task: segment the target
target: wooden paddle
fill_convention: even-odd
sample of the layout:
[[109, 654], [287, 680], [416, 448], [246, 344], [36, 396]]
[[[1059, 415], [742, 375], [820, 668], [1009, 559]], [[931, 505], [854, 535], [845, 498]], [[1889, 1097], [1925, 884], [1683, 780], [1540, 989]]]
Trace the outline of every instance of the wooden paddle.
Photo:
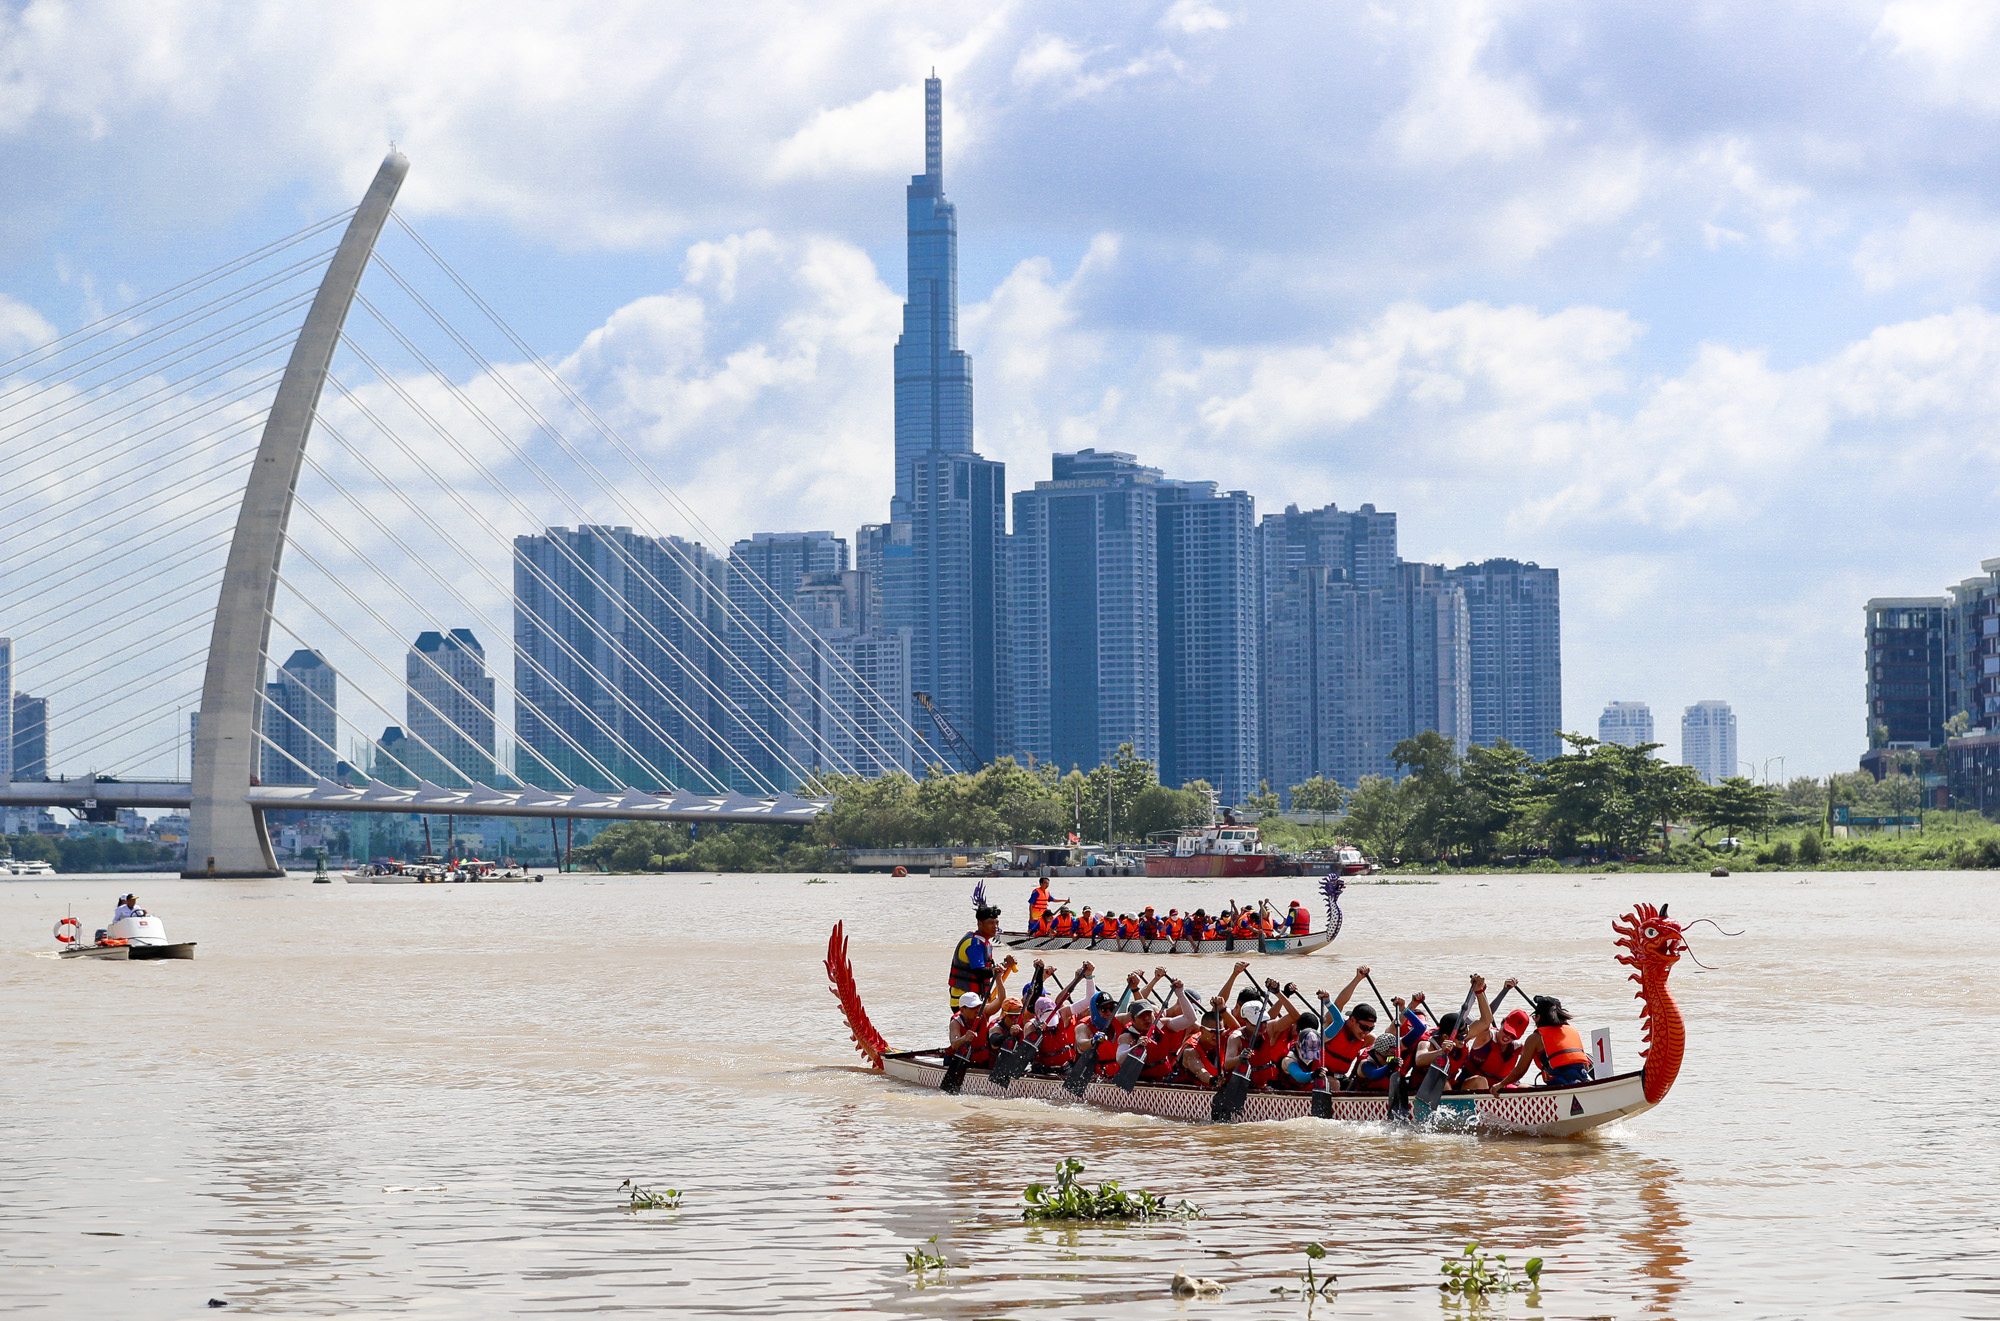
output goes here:
[[[1449, 1074], [1440, 1062], [1445, 1057], [1441, 1056], [1430, 1064], [1416, 1092], [1415, 1101], [1418, 1117], [1427, 1117], [1441, 1098], [1449, 1082]], [[1475, 993], [1469, 989], [1460, 1011], [1457, 1025], [1454, 1031], [1453, 1042], [1462, 1041], [1467, 1029], [1467, 1019], [1475, 1000]]]
[[[1249, 1064], [1252, 1053], [1246, 1038], [1242, 1061], [1238, 1069], [1228, 1074], [1217, 1091], [1211, 1110], [1211, 1122], [1232, 1122], [1241, 1115], [1246, 1107], [1251, 1083]], [[1266, 1006], [1268, 1023], [1268, 1001], [1262, 988], [1257, 985], [1253, 977], [1248, 985]]]
[[[989, 1074], [990, 1081], [1004, 1089], [1010, 1087], [1012, 1082], [1024, 1074], [1037, 1056], [1041, 1041], [1049, 1029], [1049, 1024], [1037, 1024], [1039, 1029], [1031, 1039], [1024, 1031], [1021, 1041], [998, 1057]], [[1070, 993], [1085, 975], [1080, 970], [1058, 997], [1058, 1005], [1067, 1000]], [[1029, 989], [1038, 991], [1038, 985]]]

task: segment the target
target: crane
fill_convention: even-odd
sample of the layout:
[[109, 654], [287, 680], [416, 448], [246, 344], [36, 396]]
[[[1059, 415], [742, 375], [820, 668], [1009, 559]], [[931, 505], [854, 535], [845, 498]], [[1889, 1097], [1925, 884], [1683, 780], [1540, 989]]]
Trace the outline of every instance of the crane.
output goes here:
[[913, 699], [927, 712], [938, 731], [945, 748], [958, 763], [958, 769], [967, 774], [977, 773], [982, 767], [982, 762], [973, 748], [954, 726], [944, 710], [937, 706], [928, 693], [919, 691], [912, 694]]

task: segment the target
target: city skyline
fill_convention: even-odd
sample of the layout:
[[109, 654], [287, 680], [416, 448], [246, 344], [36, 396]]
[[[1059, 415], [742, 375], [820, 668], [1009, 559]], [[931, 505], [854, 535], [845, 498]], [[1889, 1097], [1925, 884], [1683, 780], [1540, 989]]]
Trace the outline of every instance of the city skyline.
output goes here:
[[[135, 15], [144, 42], [112, 43], [86, 26], [19, 50], [28, 97], [0, 133], [21, 196], [0, 246], [0, 334], [18, 348], [348, 204], [377, 151], [393, 138], [417, 161], [404, 210], [686, 490], [706, 492], [719, 546], [759, 528], [880, 522], [895, 384], [880, 367], [901, 331], [905, 233], [881, 202], [909, 179], [926, 71], [937, 65], [960, 236], [960, 347], [979, 361], [980, 453], [1035, 475], [1055, 452], [1116, 448], [1282, 505], [1396, 508], [1406, 537], [1446, 565], [1501, 554], [1566, 570], [1565, 727], [1638, 687], [1665, 711], [1728, 690], [1749, 734], [1801, 774], [1848, 769], [1860, 754], [1852, 601], [1934, 591], [1992, 552], [1993, 460], [1950, 440], [1988, 427], [1995, 198], [1935, 152], [1985, 125], [1990, 108], [1906, 14], [1831, 13], [1806, 36], [1759, 15], [1652, 15], [1652, 39], [1615, 14], [1570, 15], [1603, 78], [1532, 58], [1553, 20], [1527, 12], [1389, 23], [1373, 11], [1201, 6], [1090, 16], [1032, 3], [980, 20], [939, 12], [915, 33], [883, 9], [855, 8], [838, 58], [807, 59], [782, 24], [755, 49], [657, 38], [664, 16], [584, 19], [559, 4], [495, 17], [495, 26], [612, 76], [565, 84], [533, 119], [459, 71], [429, 79], [436, 113], [414, 116], [386, 67], [334, 87], [311, 73], [327, 52], [373, 49], [367, 24], [332, 36], [280, 18], [257, 76], [223, 81], [186, 51], [202, 7]], [[1848, 538], [1815, 514], [1857, 488], [1911, 503], [1941, 484], [1955, 494], [1921, 538]], [[1838, 114], [1802, 82], [1765, 86], [1741, 52], [1858, 61], [1857, 112]], [[211, 163], [205, 189], [155, 165], [170, 143]], [[30, 620], [0, 622], [42, 667]], [[514, 531], [585, 521], [553, 507]], [[56, 698], [62, 727], [99, 716]], [[159, 101], [181, 79], [213, 95]], [[1697, 107], [1659, 87], [1713, 88]], [[1274, 80], [1296, 114], [1269, 114]]]

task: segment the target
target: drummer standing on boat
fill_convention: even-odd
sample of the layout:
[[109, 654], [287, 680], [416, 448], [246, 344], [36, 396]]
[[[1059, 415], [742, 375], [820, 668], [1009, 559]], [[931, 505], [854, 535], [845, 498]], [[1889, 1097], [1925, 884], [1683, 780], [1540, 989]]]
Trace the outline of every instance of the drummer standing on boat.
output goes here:
[[996, 967], [993, 960], [991, 940], [997, 934], [1001, 910], [997, 906], [981, 905], [975, 909], [976, 929], [963, 936], [954, 951], [948, 981], [951, 1006], [957, 1011], [962, 996], [969, 993], [981, 1001], [987, 999], [996, 976], [1017, 966], [1010, 955], [1002, 967]]

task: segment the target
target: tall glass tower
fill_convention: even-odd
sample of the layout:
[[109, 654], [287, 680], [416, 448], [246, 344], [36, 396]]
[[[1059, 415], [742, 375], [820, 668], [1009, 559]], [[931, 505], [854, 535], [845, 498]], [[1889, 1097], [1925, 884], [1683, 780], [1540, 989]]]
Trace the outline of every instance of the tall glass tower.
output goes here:
[[906, 193], [908, 285], [902, 332], [894, 351], [895, 403], [895, 492], [891, 520], [908, 519], [915, 496], [915, 461], [931, 453], [969, 453], [973, 448], [971, 359], [958, 345], [956, 208], [943, 196], [940, 79], [926, 79], [926, 171], [912, 178]]
[[[1005, 466], [973, 452], [971, 359], [958, 345], [955, 208], [942, 195], [941, 81], [926, 80], [926, 172], [912, 178], [907, 190], [908, 289], [903, 330], [895, 348], [895, 488], [881, 584], [888, 631], [910, 629], [910, 689], [930, 695], [958, 726], [982, 760], [992, 758], [1005, 739], [1006, 710], [1000, 691], [1007, 672], [1004, 633]], [[912, 710], [912, 720], [925, 729], [929, 715]]]

